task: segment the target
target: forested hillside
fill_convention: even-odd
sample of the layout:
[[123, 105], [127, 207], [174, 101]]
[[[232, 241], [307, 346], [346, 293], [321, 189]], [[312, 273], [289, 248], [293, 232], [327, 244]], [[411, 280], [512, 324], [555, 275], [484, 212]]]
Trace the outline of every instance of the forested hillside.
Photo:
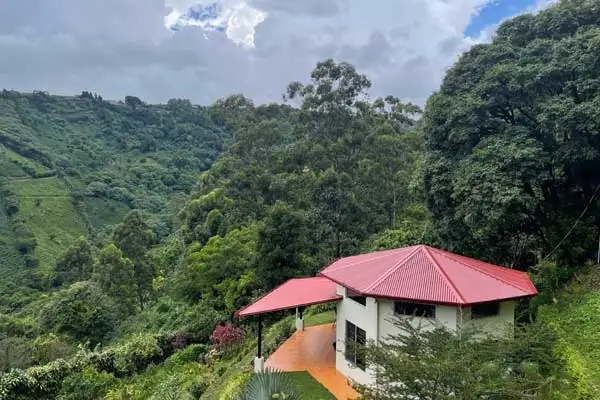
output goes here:
[[101, 97], [85, 92], [76, 97], [51, 96], [42, 92], [27, 94], [4, 91], [0, 96], [0, 189], [2, 193], [0, 212], [0, 280], [4, 294], [0, 299], [0, 305], [6, 310], [16, 309], [25, 299], [7, 288], [12, 283], [41, 291], [56, 286], [56, 265], [63, 254], [81, 236], [100, 243], [106, 235], [132, 209], [139, 209], [152, 221], [155, 239], [159, 241], [174, 229], [174, 215], [196, 183], [199, 173], [209, 167], [219, 156], [227, 137], [223, 127], [212, 123], [205, 110], [182, 100], [173, 100], [163, 106], [148, 106], [135, 97], [127, 97], [124, 103], [105, 102]]
[[[1, 179], [0, 250], [3, 292], [0, 296], [0, 399], [217, 399], [231, 399], [245, 383], [256, 345], [252, 324], [234, 319], [234, 311], [290, 277], [309, 276], [336, 258], [368, 251], [425, 243], [529, 272], [541, 293], [532, 303], [521, 303], [519, 318], [526, 340], [509, 349], [486, 349], [503, 356], [491, 363], [478, 357], [486, 385], [483, 397], [453, 388], [450, 398], [434, 392], [431, 398], [598, 399], [598, 358], [594, 343], [597, 319], [597, 274], [588, 264], [595, 262], [600, 222], [600, 3], [588, 0], [566, 0], [538, 14], [521, 16], [501, 24], [492, 43], [474, 46], [449, 70], [439, 91], [429, 99], [424, 111], [393, 96], [369, 98], [370, 81], [350, 64], [328, 60], [319, 63], [310, 76], [283, 88], [285, 103], [257, 105], [242, 95], [229, 96], [203, 109], [180, 99], [152, 107], [131, 96], [118, 105], [86, 92], [76, 98], [4, 92], [0, 98]], [[266, 356], [291, 333], [291, 322], [282, 312], [268, 316], [264, 352]], [[474, 372], [467, 368], [448, 368], [448, 381], [457, 385]], [[326, 306], [307, 310], [307, 321], [322, 322], [332, 318]], [[571, 337], [576, 332], [590, 332], [589, 344], [584, 336]], [[491, 386], [502, 396], [489, 396]], [[488, 376], [489, 370], [510, 372]]]

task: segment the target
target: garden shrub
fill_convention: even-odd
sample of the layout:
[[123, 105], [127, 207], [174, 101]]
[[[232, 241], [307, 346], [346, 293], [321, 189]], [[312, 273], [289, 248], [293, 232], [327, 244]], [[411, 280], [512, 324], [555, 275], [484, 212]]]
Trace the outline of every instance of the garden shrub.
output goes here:
[[308, 308], [304, 314], [305, 315], [314, 315], [323, 313], [336, 310], [337, 304], [336, 302], [331, 302], [329, 303], [325, 303], [312, 306]]
[[242, 372], [244, 373], [237, 374], [233, 376], [224, 384], [223, 388], [219, 394], [218, 400], [234, 400], [241, 392], [247, 383], [252, 377], [252, 373], [248, 372]]
[[267, 357], [271, 354], [284, 342], [293, 334], [294, 330], [292, 323], [292, 318], [288, 317], [283, 319], [276, 323], [271, 326], [264, 338], [263, 347], [263, 356]]
[[136, 335], [120, 346], [116, 350], [116, 361], [115, 365], [118, 371], [123, 374], [128, 375], [146, 368], [150, 363], [162, 361], [163, 349], [159, 346], [159, 342], [155, 336], [151, 335]]
[[102, 399], [115, 379], [113, 375], [105, 372], [99, 372], [87, 366], [83, 371], [72, 374], [68, 376], [63, 380], [57, 400], [74, 400], [87, 399], [91, 400]]
[[210, 337], [211, 342], [214, 348], [223, 351], [229, 350], [233, 347], [242, 343], [244, 339], [244, 331], [240, 328], [235, 326], [229, 322], [223, 325], [217, 325], [214, 330]]
[[205, 376], [203, 376], [192, 383], [188, 389], [191, 396], [195, 399], [200, 399], [200, 398], [206, 391], [210, 385], [210, 381], [209, 377]]
[[167, 362], [175, 364], [184, 364], [190, 362], [201, 362], [203, 357], [208, 351], [208, 346], [201, 344], [194, 344], [176, 352], [169, 358]]

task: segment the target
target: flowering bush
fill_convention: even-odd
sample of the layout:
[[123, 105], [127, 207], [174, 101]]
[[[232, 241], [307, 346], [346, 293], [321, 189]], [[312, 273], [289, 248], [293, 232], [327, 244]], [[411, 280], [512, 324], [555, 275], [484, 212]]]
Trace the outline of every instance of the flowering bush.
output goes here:
[[235, 327], [232, 323], [227, 323], [224, 325], [217, 325], [210, 337], [211, 342], [214, 348], [221, 350], [225, 350], [242, 342], [244, 338], [244, 332], [241, 328]]

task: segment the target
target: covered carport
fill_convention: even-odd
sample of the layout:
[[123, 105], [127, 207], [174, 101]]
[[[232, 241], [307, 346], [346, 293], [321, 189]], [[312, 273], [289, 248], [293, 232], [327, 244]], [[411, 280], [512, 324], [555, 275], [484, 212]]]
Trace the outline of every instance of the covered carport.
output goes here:
[[300, 331], [304, 329], [304, 324], [302, 312], [307, 306], [341, 300], [343, 297], [337, 293], [336, 288], [337, 284], [325, 277], [311, 277], [309, 278], [301, 278], [291, 279], [269, 292], [252, 303], [236, 312], [236, 317], [241, 318], [255, 315], [258, 316], [258, 349], [254, 364], [254, 370], [258, 373], [263, 371], [265, 362], [262, 353], [262, 315], [266, 313], [296, 308], [296, 329]]

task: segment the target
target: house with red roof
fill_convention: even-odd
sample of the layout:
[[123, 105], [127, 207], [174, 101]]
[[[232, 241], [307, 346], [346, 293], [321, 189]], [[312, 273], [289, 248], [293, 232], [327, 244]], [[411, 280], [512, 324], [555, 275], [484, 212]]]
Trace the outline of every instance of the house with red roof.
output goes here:
[[[337, 260], [320, 271], [317, 277], [296, 279], [291, 279], [251, 304], [237, 312], [238, 317], [258, 316], [259, 349], [255, 363], [255, 371], [261, 372], [265, 364], [261, 351], [261, 314], [268, 312], [297, 308], [296, 330], [298, 335], [295, 344], [304, 345], [298, 340], [309, 335], [298, 333], [304, 331], [301, 309], [310, 305], [328, 302], [336, 302], [336, 320], [332, 334], [335, 351], [331, 362], [339, 374], [351, 380], [364, 384], [372, 383], [373, 375], [359, 354], [344, 345], [349, 342], [365, 343], [372, 340], [376, 342], [384, 340], [391, 334], [398, 334], [400, 330], [394, 322], [394, 317], [409, 318], [411, 322], [424, 327], [444, 326], [449, 329], [472, 327], [490, 335], [511, 335], [516, 303], [520, 300], [537, 295], [537, 291], [526, 273], [477, 260], [424, 245], [414, 246], [347, 257]], [[301, 357], [310, 352], [308, 348], [300, 352]]]

